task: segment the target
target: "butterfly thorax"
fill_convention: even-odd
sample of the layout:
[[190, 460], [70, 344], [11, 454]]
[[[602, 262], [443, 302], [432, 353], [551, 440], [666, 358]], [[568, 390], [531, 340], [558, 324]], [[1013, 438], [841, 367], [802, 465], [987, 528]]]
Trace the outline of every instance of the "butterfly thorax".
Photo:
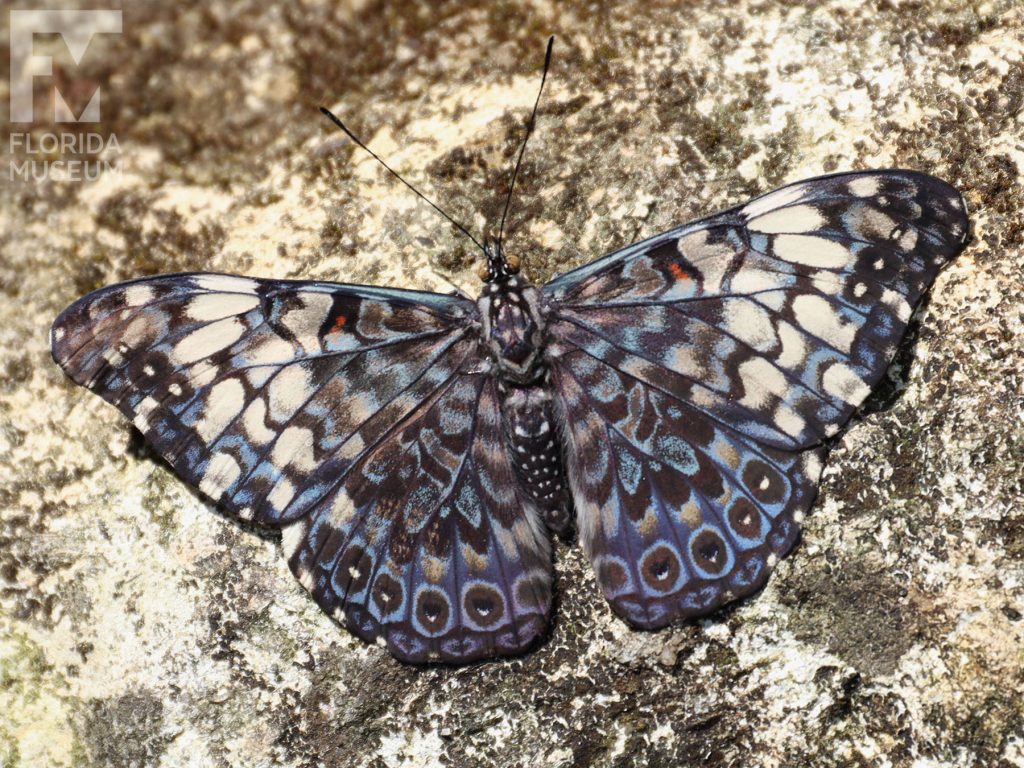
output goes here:
[[538, 290], [512, 274], [503, 280], [489, 282], [478, 302], [481, 320], [481, 341], [492, 364], [492, 369], [499, 378], [513, 384], [523, 385], [539, 382], [544, 372], [540, 354], [545, 321], [540, 314]]

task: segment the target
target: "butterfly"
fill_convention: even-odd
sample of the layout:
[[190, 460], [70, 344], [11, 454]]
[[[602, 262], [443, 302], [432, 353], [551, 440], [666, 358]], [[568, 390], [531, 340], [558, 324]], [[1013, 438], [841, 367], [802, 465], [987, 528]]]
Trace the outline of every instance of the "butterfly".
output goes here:
[[271, 280], [212, 273], [162, 275], [108, 286], [77, 300], [57, 318], [50, 333], [53, 358], [71, 379], [116, 406], [182, 478], [233, 516], [280, 531], [289, 567], [322, 609], [360, 638], [383, 645], [400, 661], [461, 663], [524, 652], [544, 633], [551, 614], [552, 536], [574, 528], [612, 610], [634, 627], [652, 629], [702, 615], [759, 590], [797, 541], [800, 522], [813, 503], [827, 440], [837, 434], [884, 374], [915, 308], [941, 268], [964, 248], [969, 225], [964, 200], [946, 181], [906, 169], [833, 174], [794, 183], [723, 212], [668, 230], [534, 287], [498, 240], [484, 240], [480, 297], [320, 281]]

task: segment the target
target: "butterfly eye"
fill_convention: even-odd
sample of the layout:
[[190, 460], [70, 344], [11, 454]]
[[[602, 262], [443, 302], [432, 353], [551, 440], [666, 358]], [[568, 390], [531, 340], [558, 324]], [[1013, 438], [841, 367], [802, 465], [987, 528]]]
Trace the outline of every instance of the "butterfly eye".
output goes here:
[[478, 267], [477, 272], [478, 276], [482, 281], [486, 281], [490, 275], [490, 271], [489, 267], [485, 262]]
[[506, 256], [506, 264], [508, 272], [515, 274], [519, 272], [521, 265], [521, 261], [519, 257], [514, 255]]

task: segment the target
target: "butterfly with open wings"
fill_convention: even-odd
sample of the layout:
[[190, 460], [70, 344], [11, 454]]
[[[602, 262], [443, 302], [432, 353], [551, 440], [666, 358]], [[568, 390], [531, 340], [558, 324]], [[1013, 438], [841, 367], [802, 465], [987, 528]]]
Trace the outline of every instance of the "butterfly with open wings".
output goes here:
[[480, 298], [318, 281], [269, 280], [218, 274], [173, 274], [131, 281], [97, 290], [66, 308], [50, 331], [53, 358], [70, 378], [119, 408], [181, 477], [231, 514], [281, 531], [283, 549], [293, 573], [325, 611], [364, 640], [379, 642], [402, 661], [460, 663], [523, 652], [543, 634], [550, 616], [552, 575], [551, 534], [575, 529], [613, 611], [635, 627], [654, 628], [701, 615], [762, 588], [775, 564], [796, 544], [801, 519], [814, 500], [826, 440], [838, 432], [886, 371], [914, 309], [940, 269], [963, 249], [969, 229], [964, 201], [952, 185], [907, 169], [836, 174], [802, 181], [617, 251], [537, 287], [525, 281], [500, 240], [485, 240]]

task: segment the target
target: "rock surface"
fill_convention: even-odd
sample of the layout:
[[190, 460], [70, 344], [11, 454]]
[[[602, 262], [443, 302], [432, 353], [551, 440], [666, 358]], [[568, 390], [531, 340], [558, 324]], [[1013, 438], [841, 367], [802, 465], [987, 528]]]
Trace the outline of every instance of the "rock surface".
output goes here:
[[[1024, 766], [1024, 139], [1024, 7], [1012, 1], [886, 0], [882, 2], [572, 3], [194, 2], [124, 4], [124, 34], [97, 36], [79, 68], [64, 53], [62, 89], [77, 110], [100, 85], [104, 135], [116, 134], [119, 169], [88, 183], [54, 180], [10, 183], [1, 203], [0, 243], [0, 764], [6, 766], [592, 766]], [[578, 549], [559, 545], [556, 619], [548, 642], [520, 659], [459, 669], [406, 667], [352, 638], [322, 614], [288, 572], [274, 539], [229, 522], [157, 462], [115, 410], [65, 380], [47, 355], [47, 327], [62, 307], [94, 287], [140, 275], [198, 269], [448, 290], [448, 279], [475, 294], [474, 253], [447, 227], [320, 118], [315, 105], [335, 107], [378, 152], [475, 230], [499, 216], [509, 168], [536, 90], [545, 37], [559, 35], [548, 89], [520, 181], [509, 243], [536, 279], [788, 181], [839, 169], [897, 166], [927, 170], [961, 187], [972, 211], [973, 242], [939, 279], [885, 385], [836, 445], [802, 543], [759, 596], [708, 620], [655, 633], [636, 633], [611, 616]], [[43, 120], [4, 132], [54, 130]], [[37, 79], [40, 110], [52, 81]]]

